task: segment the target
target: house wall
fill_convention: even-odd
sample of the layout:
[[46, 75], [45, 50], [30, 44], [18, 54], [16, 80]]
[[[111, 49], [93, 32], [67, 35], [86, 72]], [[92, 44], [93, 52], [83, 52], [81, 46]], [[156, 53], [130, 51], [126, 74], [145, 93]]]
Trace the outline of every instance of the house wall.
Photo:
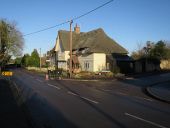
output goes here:
[[94, 62], [93, 63], [94, 67], [93, 65], [93, 70], [94, 72], [99, 71], [101, 71], [103, 68], [103, 70], [106, 69], [106, 54], [104, 53], [94, 53], [93, 56]]
[[141, 73], [142, 71], [142, 63], [138, 61], [135, 62], [135, 67], [134, 68], [136, 69], [134, 69], [136, 73]]
[[117, 61], [117, 66], [119, 69], [120, 73], [126, 74], [131, 73], [135, 72], [134, 71], [134, 63], [131, 61], [124, 61], [120, 60], [122, 61]]
[[55, 57], [53, 56], [51, 57], [50, 58], [50, 66], [55, 66]]
[[62, 61], [58, 61], [58, 68], [61, 69], [67, 70], [67, 62]]
[[92, 53], [94, 54], [80, 56], [78, 57], [80, 64], [82, 72], [83, 71], [87, 71], [94, 72], [101, 71], [101, 70], [106, 68], [106, 55], [103, 53]]
[[69, 53], [71, 52], [69, 51], [65, 51], [64, 54], [64, 60], [67, 61], [68, 61], [68, 60], [70, 57]]
[[151, 61], [149, 62], [145, 60], [146, 61], [136, 61], [135, 63], [134, 72], [139, 73], [146, 72], [148, 72], [157, 71], [155, 70], [159, 71], [160, 69], [160, 65], [159, 64], [155, 64], [152, 62]]
[[78, 57], [78, 59], [80, 63], [81, 72], [82, 71], [89, 71], [93, 72], [93, 54], [89, 54], [91, 55], [83, 55]]
[[[106, 66], [107, 70], [109, 70], [113, 72], [115, 72], [117, 67], [117, 64], [115, 59], [113, 58], [106, 57]], [[107, 67], [108, 64], [109, 67]], [[106, 56], [107, 56], [107, 55], [106, 54]], [[108, 54], [108, 56], [109, 56], [109, 55]]]
[[56, 40], [56, 44], [55, 48], [56, 54], [56, 59], [58, 68], [63, 68], [61, 69], [67, 70], [68, 68], [67, 62], [70, 57], [69, 55], [69, 51], [64, 51], [62, 44], [62, 42], [60, 42], [59, 35]]

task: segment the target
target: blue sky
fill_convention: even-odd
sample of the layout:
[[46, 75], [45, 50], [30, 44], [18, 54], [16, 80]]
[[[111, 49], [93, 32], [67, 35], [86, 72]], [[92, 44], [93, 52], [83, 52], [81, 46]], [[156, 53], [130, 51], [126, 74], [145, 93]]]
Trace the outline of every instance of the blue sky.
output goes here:
[[[82, 32], [86, 32], [95, 29], [99, 28], [103, 28], [107, 35], [116, 41], [130, 52], [136, 50], [138, 43], [144, 43], [148, 40], [152, 41], [165, 40], [170, 41], [170, 0], [115, 0], [108, 5], [74, 22], [73, 25], [74, 27], [76, 23], [79, 25]], [[23, 34], [25, 34], [39, 30], [47, 27], [52, 26], [71, 19], [72, 18], [80, 15], [108, 1], [109, 0], [0, 0], [1, 5], [0, 12], [0, 18], [4, 18], [10, 21], [16, 21], [19, 28]], [[43, 32], [28, 36], [24, 36], [25, 44], [24, 53], [31, 53], [35, 47], [37, 49], [41, 48], [43, 53], [44, 53], [54, 47], [56, 36], [57, 38], [57, 31], [60, 29], [69, 30], [69, 24], [65, 24], [65, 25], [48, 30]]]

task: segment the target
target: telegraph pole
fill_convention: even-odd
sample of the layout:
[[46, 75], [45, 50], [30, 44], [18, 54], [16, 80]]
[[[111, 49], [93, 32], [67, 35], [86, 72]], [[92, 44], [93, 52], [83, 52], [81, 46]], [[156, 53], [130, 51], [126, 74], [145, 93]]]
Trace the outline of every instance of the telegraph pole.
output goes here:
[[41, 47], [40, 49], [40, 71], [41, 69]]
[[69, 68], [70, 78], [72, 78], [72, 25], [73, 21], [71, 19], [70, 24], [70, 42], [69, 40], [70, 48], [70, 62], [69, 63], [70, 67]]
[[[1, 44], [1, 31], [0, 31], [0, 57], [1, 57], [2, 44]], [[0, 65], [0, 73], [1, 73], [1, 65]], [[1, 58], [0, 58], [1, 59]], [[0, 60], [1, 61], [1, 60]]]

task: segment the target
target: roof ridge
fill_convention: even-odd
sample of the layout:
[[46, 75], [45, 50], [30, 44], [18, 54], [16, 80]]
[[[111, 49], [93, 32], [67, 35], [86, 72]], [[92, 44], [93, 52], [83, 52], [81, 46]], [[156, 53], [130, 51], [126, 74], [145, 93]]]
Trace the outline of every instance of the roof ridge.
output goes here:
[[[84, 34], [87, 33], [98, 31], [100, 31], [104, 32], [105, 31], [101, 28], [96, 28], [98, 29], [94, 29], [86, 32], [80, 32]], [[62, 32], [62, 31], [66, 32], [70, 32], [70, 31], [62, 29], [61, 29], [59, 30], [58, 31], [58, 32]], [[73, 30], [72, 32], [74, 32]]]
[[[128, 51], [122, 46], [113, 39], [107, 35], [103, 29], [102, 28], [98, 28], [87, 32], [81, 32], [80, 34], [76, 34], [73, 30], [73, 48], [86, 47], [90, 47], [93, 52], [97, 52], [114, 53], [128, 53]], [[69, 50], [69, 45], [68, 47], [69, 41], [69, 31], [65, 30], [60, 30], [59, 29], [58, 34], [65, 50]]]

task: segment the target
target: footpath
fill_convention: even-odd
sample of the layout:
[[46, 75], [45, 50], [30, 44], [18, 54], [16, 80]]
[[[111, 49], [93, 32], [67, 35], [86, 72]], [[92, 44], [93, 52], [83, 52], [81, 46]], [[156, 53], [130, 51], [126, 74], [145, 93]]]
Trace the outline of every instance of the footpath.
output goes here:
[[149, 86], [148, 88], [147, 86], [147, 92], [152, 96], [160, 100], [165, 102], [170, 103], [170, 80], [165, 82], [164, 82]]
[[[168, 73], [161, 73], [157, 72], [155, 73], [146, 73], [133, 76], [133, 75], [131, 76], [138, 79], [139, 78], [140, 80], [143, 76], [144, 79], [142, 80], [146, 82], [147, 83], [142, 82], [147, 85], [145, 89], [146, 89], [147, 93], [151, 96], [157, 99], [158, 100], [165, 101], [163, 102], [170, 103], [170, 73], [166, 72]], [[140, 82], [138, 81], [137, 81], [138, 83]]]
[[5, 80], [0, 78], [0, 127], [3, 128], [32, 128], [31, 124], [29, 122], [27, 117], [24, 113], [21, 108], [22, 107], [18, 105], [15, 99], [9, 84], [8, 81]]

